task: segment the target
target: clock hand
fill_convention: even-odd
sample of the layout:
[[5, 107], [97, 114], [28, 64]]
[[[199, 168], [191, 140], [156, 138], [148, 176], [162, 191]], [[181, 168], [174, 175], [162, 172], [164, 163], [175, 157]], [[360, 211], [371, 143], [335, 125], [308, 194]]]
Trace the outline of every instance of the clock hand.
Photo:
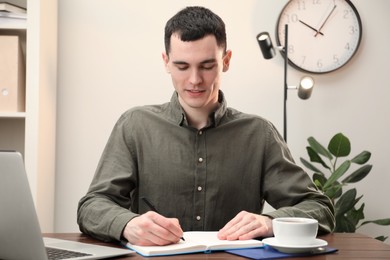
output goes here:
[[334, 11], [337, 6], [338, 5], [334, 5], [334, 6], [324, 21], [315, 35], [315, 38], [320, 32], [321, 34], [321, 30], [331, 15]]
[[319, 32], [319, 34], [324, 35], [324, 34], [313, 27], [309, 25], [301, 20], [298, 21], [300, 22], [309, 28], [315, 31], [317, 35]]

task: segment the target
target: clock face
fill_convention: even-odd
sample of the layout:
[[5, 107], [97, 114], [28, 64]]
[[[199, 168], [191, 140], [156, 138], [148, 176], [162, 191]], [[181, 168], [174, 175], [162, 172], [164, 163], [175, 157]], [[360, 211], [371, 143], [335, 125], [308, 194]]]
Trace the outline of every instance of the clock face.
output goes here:
[[279, 46], [284, 46], [285, 36], [285, 24], [288, 24], [288, 56], [290, 64], [299, 69], [307, 72], [316, 73], [327, 73], [338, 69], [346, 64], [355, 54], [360, 44], [362, 33], [362, 27], [360, 18], [356, 9], [350, 1], [346, 0], [290, 0], [285, 6], [279, 17], [276, 30], [276, 39]]

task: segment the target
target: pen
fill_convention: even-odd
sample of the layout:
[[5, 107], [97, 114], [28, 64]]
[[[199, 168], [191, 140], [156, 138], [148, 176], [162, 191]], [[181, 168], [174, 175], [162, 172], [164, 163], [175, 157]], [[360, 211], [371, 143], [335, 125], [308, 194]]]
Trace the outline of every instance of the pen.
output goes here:
[[[153, 211], [159, 214], [160, 214], [159, 212], [156, 208], [146, 197], [143, 197], [141, 198], [148, 207]], [[181, 237], [181, 240], [185, 241], [184, 237]]]

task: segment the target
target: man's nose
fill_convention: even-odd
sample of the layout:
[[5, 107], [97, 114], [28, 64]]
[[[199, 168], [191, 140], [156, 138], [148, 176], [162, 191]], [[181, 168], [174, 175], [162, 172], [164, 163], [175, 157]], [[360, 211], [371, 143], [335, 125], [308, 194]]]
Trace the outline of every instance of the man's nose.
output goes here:
[[191, 72], [190, 79], [189, 79], [191, 84], [194, 85], [198, 85], [202, 82], [202, 78], [201, 73], [198, 69], [193, 69]]

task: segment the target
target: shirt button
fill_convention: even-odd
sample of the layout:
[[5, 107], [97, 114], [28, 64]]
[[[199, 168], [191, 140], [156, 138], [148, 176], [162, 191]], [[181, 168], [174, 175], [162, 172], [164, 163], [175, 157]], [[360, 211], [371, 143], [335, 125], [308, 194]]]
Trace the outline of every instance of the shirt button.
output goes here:
[[203, 131], [200, 131], [199, 130], [198, 135], [202, 135], [203, 133]]
[[203, 162], [203, 158], [200, 157], [198, 160], [198, 162], [201, 162], [199, 163]]
[[198, 186], [197, 190], [200, 191], [202, 191], [202, 187], [200, 186]]
[[201, 220], [201, 218], [202, 217], [198, 216], [197, 215], [196, 220], [200, 221], [198, 220]]

